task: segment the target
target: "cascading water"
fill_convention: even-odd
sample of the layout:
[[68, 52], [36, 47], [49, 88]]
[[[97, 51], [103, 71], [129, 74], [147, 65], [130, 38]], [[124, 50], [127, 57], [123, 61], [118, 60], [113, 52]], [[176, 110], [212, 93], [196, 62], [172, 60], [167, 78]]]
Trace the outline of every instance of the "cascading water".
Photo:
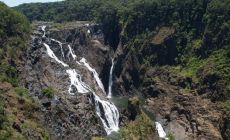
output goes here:
[[59, 60], [50, 48], [49, 45], [48, 45], [45, 43], [43, 43], [47, 50], [48, 55], [52, 58], [56, 60], [57, 62], [61, 64], [65, 67], [68, 67], [68, 65], [63, 62]]
[[[94, 93], [92, 94], [94, 94], [94, 98], [96, 106], [97, 115], [101, 118], [103, 124], [108, 135], [112, 133], [113, 131], [115, 132], [119, 130], [119, 113], [115, 105], [110, 102], [102, 100]], [[103, 109], [102, 111], [100, 107], [99, 108], [100, 104], [102, 105]], [[104, 109], [104, 114], [103, 112]]]
[[72, 58], [75, 60], [77, 56], [74, 54], [72, 49], [70, 45], [68, 45], [69, 50], [69, 54], [71, 54]]
[[112, 65], [110, 71], [109, 79], [108, 92], [108, 96], [106, 97], [111, 98], [112, 96], [112, 86], [113, 82], [112, 78], [113, 74], [114, 62], [113, 58], [112, 61]]
[[[69, 91], [68, 89], [69, 94], [73, 95], [75, 94], [72, 88], [73, 86], [77, 88], [78, 93], [83, 93], [81, 94], [88, 93], [92, 93], [97, 114], [101, 120], [106, 131], [108, 135], [112, 132], [114, 131], [118, 131], [119, 129], [119, 112], [115, 105], [112, 103], [108, 101], [100, 99], [100, 98], [87, 84], [83, 82], [80, 74], [78, 74], [76, 70], [69, 67], [70, 66], [66, 64], [60, 60], [58, 58], [51, 49], [50, 46], [45, 43], [42, 44], [46, 47], [47, 53], [50, 57], [54, 59], [57, 63], [62, 64], [66, 69], [66, 73], [69, 75], [70, 81]], [[85, 58], [83, 58], [79, 61], [81, 62], [76, 61], [77, 64], [84, 65], [89, 71], [93, 73], [94, 77], [94, 78], [99, 86], [102, 90], [104, 93], [104, 88], [102, 83], [100, 79], [96, 70], [91, 67], [90, 66], [87, 62]], [[76, 57], [76, 56], [73, 52], [72, 48], [68, 45], [69, 50], [74, 60]], [[45, 28], [46, 27], [42, 26], [42, 29], [44, 32], [45, 35]]]
[[[109, 134], [114, 131], [118, 131], [119, 129], [119, 113], [115, 105], [110, 102], [102, 100], [95, 94], [95, 92], [90, 89], [89, 90], [93, 93], [96, 107], [96, 110], [98, 115], [101, 119], [107, 133], [108, 134]], [[83, 64], [88, 70], [92, 72], [96, 81], [99, 86], [103, 91], [105, 94], [104, 90], [104, 87], [100, 79], [96, 70], [91, 67], [90, 66], [87, 62], [85, 58], [83, 58], [80, 60], [80, 64]], [[101, 110], [100, 105], [101, 104], [103, 108], [103, 110]], [[104, 114], [103, 112], [104, 109]]]
[[159, 137], [164, 139], [167, 140], [168, 140], [168, 137], [167, 139], [166, 134], [162, 126], [159, 122], [155, 122], [156, 127]]
[[98, 74], [95, 69], [92, 68], [87, 62], [85, 58], [83, 58], [80, 60], [80, 64], [81, 63], [86, 67], [87, 67], [88, 70], [92, 72], [95, 79], [98, 85], [102, 90], [105, 94], [105, 92], [104, 87], [100, 79]]
[[[115, 105], [108, 101], [101, 100], [91, 88], [83, 82], [82, 83], [81, 76], [74, 70], [67, 70], [68, 75], [69, 73], [69, 78], [71, 79], [71, 83], [69, 90], [69, 92], [72, 96], [73, 94], [71, 91], [72, 88], [71, 87], [74, 86], [76, 87], [79, 93], [87, 93], [91, 92], [93, 94], [96, 110], [97, 115], [99, 116], [101, 120], [108, 135], [112, 132], [114, 131], [118, 131], [119, 129], [119, 113]], [[100, 109], [100, 104], [103, 107], [101, 108]]]
[[41, 26], [41, 30], [43, 31], [43, 36], [41, 37], [45, 37], [46, 35], [46, 31], [45, 33], [46, 26]]
[[61, 49], [62, 57], [65, 58], [62, 44], [60, 41], [53, 39], [50, 40], [53, 41], [59, 44], [59, 45]]
[[69, 88], [69, 94], [74, 95], [74, 93], [72, 91], [72, 86], [75, 86], [76, 87], [78, 92], [81, 93], [87, 93], [89, 92], [87, 85], [83, 83], [81, 77], [76, 71], [77, 70], [69, 69], [65, 71], [68, 73], [66, 74], [68, 74], [71, 81], [71, 84]]

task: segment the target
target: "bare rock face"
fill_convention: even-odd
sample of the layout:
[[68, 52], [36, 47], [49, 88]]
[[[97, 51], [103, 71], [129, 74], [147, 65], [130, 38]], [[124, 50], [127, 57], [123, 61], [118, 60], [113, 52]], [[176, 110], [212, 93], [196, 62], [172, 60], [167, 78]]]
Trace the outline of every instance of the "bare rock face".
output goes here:
[[134, 98], [129, 98], [128, 103], [128, 111], [129, 115], [128, 116], [129, 120], [135, 121], [134, 120], [136, 119], [137, 115], [141, 114], [140, 113], [140, 109], [139, 105], [140, 105], [138, 97], [132, 97]]
[[[110, 53], [108, 46], [104, 45], [103, 36], [99, 25], [81, 22], [77, 22], [70, 25], [64, 25], [62, 26], [51, 23], [37, 23], [33, 26], [35, 30], [32, 36], [32, 41], [31, 41], [24, 58], [25, 62], [23, 66], [24, 71], [21, 71], [21, 78], [26, 87], [29, 89], [34, 98], [37, 98], [40, 103], [39, 116], [40, 114], [40, 120], [50, 134], [51, 139], [91, 139], [92, 136], [105, 135], [105, 131], [102, 123], [95, 111], [95, 107], [92, 103], [92, 99], [91, 94], [84, 94], [78, 93], [72, 88], [74, 95], [70, 95], [68, 91], [69, 90], [70, 82], [69, 76], [66, 72], [66, 68], [48, 56], [47, 51], [43, 43], [48, 44], [58, 59], [72, 67], [77, 69], [78, 73], [82, 74], [82, 80], [90, 86], [95, 87], [96, 83], [92, 78], [92, 73], [77, 65], [76, 61], [82, 57], [86, 58], [89, 63], [94, 67], [99, 74], [104, 71], [103, 69], [104, 65], [108, 65], [110, 61], [108, 58]], [[42, 90], [48, 87], [50, 87], [54, 90], [53, 97], [47, 97]], [[76, 60], [75, 61], [72, 57], [69, 50], [70, 45], [76, 56]], [[40, 26], [46, 25], [46, 34], [42, 38], [43, 32]], [[95, 89], [99, 94], [100, 97], [106, 96], [99, 92], [100, 89]], [[62, 43], [62, 52], [60, 44], [58, 41]]]

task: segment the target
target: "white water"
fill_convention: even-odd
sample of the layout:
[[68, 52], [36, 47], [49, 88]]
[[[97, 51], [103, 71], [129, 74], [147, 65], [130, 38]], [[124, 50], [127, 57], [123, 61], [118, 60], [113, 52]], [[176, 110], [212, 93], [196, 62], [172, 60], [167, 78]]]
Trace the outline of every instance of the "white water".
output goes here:
[[88, 90], [88, 86], [84, 83], [82, 81], [81, 76], [75, 71], [77, 70], [71, 69], [67, 70], [66, 69], [67, 74], [68, 74], [71, 81], [71, 83], [69, 89], [69, 94], [74, 95], [74, 93], [72, 91], [72, 86], [75, 86], [78, 92], [81, 93], [87, 93], [91, 91]]
[[69, 52], [74, 60], [76, 59], [74, 58], [78, 57], [74, 54], [72, 49], [70, 45], [68, 45], [69, 51]]
[[[101, 120], [106, 131], [108, 135], [112, 133], [111, 132], [120, 130], [119, 129], [119, 113], [115, 105], [111, 103], [108, 101], [101, 100], [92, 89], [81, 80], [81, 76], [74, 70], [67, 70], [68, 75], [69, 73], [69, 77], [71, 80], [71, 84], [69, 88], [69, 92], [71, 95], [75, 94], [70, 91], [72, 90], [71, 86], [75, 86], [77, 89], [79, 93], [87, 93], [91, 92], [93, 94], [95, 103], [96, 111], [97, 114]], [[102, 111], [100, 108], [100, 104], [102, 105], [103, 109]]]
[[108, 92], [108, 96], [106, 97], [111, 98], [112, 96], [112, 86], [113, 82], [112, 78], [113, 74], [114, 62], [113, 58], [112, 61], [112, 65], [110, 70], [109, 81]]
[[[79, 93], [87, 93], [91, 92], [93, 94], [95, 102], [96, 112], [97, 114], [100, 118], [106, 131], [108, 135], [112, 133], [111, 132], [120, 130], [119, 129], [119, 113], [115, 105], [108, 101], [101, 100], [92, 89], [81, 80], [81, 76], [74, 70], [72, 69], [66, 71], [69, 75], [70, 80], [71, 78], [71, 84], [69, 88], [69, 92], [71, 95], [75, 94], [71, 92], [72, 88], [70, 87], [75, 86]], [[103, 108], [103, 110], [101, 110], [99, 106], [101, 104]]]
[[160, 138], [165, 138], [163, 139], [168, 140], [168, 137], [167, 139], [166, 134], [162, 126], [159, 122], [155, 122], [156, 128], [158, 132], [158, 134]]
[[95, 79], [98, 85], [102, 90], [105, 94], [105, 92], [103, 84], [100, 79], [98, 74], [95, 69], [92, 68], [87, 62], [85, 58], [83, 58], [80, 60], [80, 64], [81, 63], [86, 67], [87, 67], [88, 70], [92, 72]]
[[[105, 129], [108, 135], [112, 132], [115, 131], [115, 132], [119, 130], [119, 113], [115, 105], [112, 103], [108, 101], [101, 100], [95, 93], [96, 92], [92, 92], [94, 96], [95, 103], [96, 109], [97, 114], [100, 118], [101, 119]], [[87, 62], [85, 58], [82, 58], [80, 61], [88, 70], [92, 72], [95, 79], [98, 85], [103, 91], [104, 93], [104, 87], [100, 79], [96, 70], [91, 67], [90, 66]], [[104, 112], [104, 116], [103, 117], [103, 113], [100, 109], [99, 104], [101, 104], [103, 108]]]
[[45, 37], [46, 35], [46, 31], [45, 33], [46, 26], [41, 26], [41, 28], [43, 32], [43, 36], [41, 37]]
[[[67, 69], [66, 72], [69, 76], [71, 83], [69, 87], [69, 94], [74, 95], [73, 91], [72, 90], [72, 86], [76, 87], [77, 91], [80, 93], [86, 93], [90, 92], [93, 94], [95, 103], [96, 111], [97, 114], [101, 120], [106, 131], [108, 135], [112, 132], [114, 131], [118, 131], [119, 129], [119, 112], [115, 105], [112, 103], [108, 101], [102, 100], [96, 94], [89, 86], [82, 81], [81, 75], [77, 73], [75, 69]], [[92, 72], [96, 81], [99, 86], [103, 91], [104, 93], [104, 88], [102, 83], [99, 77], [97, 72], [88, 64], [85, 58], [82, 58], [80, 62], [77, 61], [78, 64], [82, 65], [82, 64], [91, 72]], [[48, 55], [56, 61], [61, 64], [65, 67], [69, 67], [68, 65], [58, 59], [54, 53], [50, 48], [50, 46], [45, 43], [43, 43], [46, 48], [47, 52]], [[76, 57], [73, 52], [70, 46], [69, 45], [70, 52], [73, 58], [75, 59]], [[100, 104], [103, 107], [101, 108], [100, 109]], [[45, 28], [44, 30], [44, 35], [45, 33]]]
[[53, 41], [58, 43], [61, 49], [62, 57], [65, 58], [62, 44], [60, 41], [54, 39], [50, 39]]
[[45, 43], [43, 43], [47, 50], [48, 55], [52, 58], [56, 60], [57, 62], [61, 64], [65, 67], [68, 67], [68, 65], [63, 62], [59, 60], [50, 48], [49, 45], [48, 45]]
[[[112, 133], [110, 132], [117, 132], [119, 129], [119, 113], [115, 105], [108, 101], [101, 100], [94, 92], [95, 105], [96, 107], [96, 112], [97, 114], [100, 118], [101, 119], [105, 129], [108, 135]], [[104, 112], [104, 117], [102, 116], [103, 114], [100, 109], [99, 106], [99, 104], [101, 104], [103, 108]]]

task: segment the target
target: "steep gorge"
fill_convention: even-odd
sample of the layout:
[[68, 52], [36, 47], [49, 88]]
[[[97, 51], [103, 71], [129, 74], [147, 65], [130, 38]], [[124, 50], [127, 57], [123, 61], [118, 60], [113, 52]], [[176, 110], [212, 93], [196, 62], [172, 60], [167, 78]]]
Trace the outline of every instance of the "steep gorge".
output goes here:
[[[32, 38], [28, 38], [29, 44], [25, 45], [25, 37], [20, 38], [21, 33], [29, 34], [29, 26], [19, 26], [12, 18], [12, 27], [17, 24], [16, 30], [6, 30], [6, 36], [0, 39], [3, 45], [0, 50], [1, 63], [0, 77], [0, 98], [6, 101], [0, 103], [0, 138], [7, 137], [26, 139], [139, 139], [159, 139], [194, 140], [205, 139], [228, 140], [230, 135], [229, 107], [230, 103], [229, 92], [230, 65], [229, 32], [229, 2], [225, 0], [188, 0], [184, 2], [167, 0], [151, 1], [146, 0], [124, 1], [88, 1], [80, 0], [76, 2], [72, 1], [49, 4], [27, 4], [36, 10], [36, 5], [43, 11], [44, 7], [51, 7], [41, 17], [47, 21], [57, 19], [63, 23], [47, 22], [32, 22]], [[9, 28], [7, 23], [0, 24], [0, 35], [5, 34], [5, 28]], [[91, 16], [96, 16], [95, 22], [75, 21], [84, 19], [93, 20]], [[30, 12], [27, 18], [34, 19], [39, 18], [40, 13], [31, 16]], [[22, 5], [21, 9], [27, 11], [27, 5]], [[63, 6], [69, 9], [62, 13]], [[28, 46], [23, 49], [17, 46], [23, 45]], [[50, 15], [54, 10], [60, 11]], [[18, 51], [22, 51], [17, 55], [13, 54]], [[9, 119], [2, 118], [2, 116], [9, 117]], [[74, 22], [64, 22], [70, 20]]]
[[[120, 117], [117, 109], [114, 105], [108, 98], [112, 98], [113, 94], [112, 85], [113, 80], [112, 75], [114, 63], [113, 60], [112, 51], [109, 46], [104, 45], [103, 40], [103, 34], [100, 25], [83, 22], [74, 22], [66, 24], [61, 24], [45, 22], [36, 22], [33, 26], [34, 29], [29, 46], [26, 53], [23, 58], [25, 63], [21, 65], [21, 69], [20, 78], [25, 87], [28, 89], [33, 97], [40, 105], [38, 113], [39, 115], [39, 120], [45, 127], [49, 134], [51, 139], [73, 139], [77, 136], [80, 139], [89, 139], [95, 136], [103, 136], [103, 135], [118, 131], [120, 125], [121, 118], [125, 118], [124, 114]], [[108, 89], [104, 90], [104, 86], [99, 77], [98, 70], [101, 76], [107, 74]], [[161, 125], [158, 123], [160, 137], [165, 137], [166, 135]], [[105, 72], [104, 67], [111, 63], [112, 64], [110, 69]], [[53, 90], [53, 93], [48, 94], [47, 89]], [[91, 66], [95, 63], [95, 69]], [[91, 60], [90, 62], [86, 60]]]
[[[110, 46], [104, 45], [104, 35], [100, 25], [83, 22], [75, 22], [63, 24], [40, 22], [34, 24], [34, 30], [31, 42], [28, 48], [24, 65], [25, 71], [22, 71], [21, 78], [24, 82], [25, 86], [42, 105], [40, 109], [41, 121], [43, 124], [47, 124], [46, 128], [49, 132], [51, 139], [73, 139], [77, 136], [80, 139], [89, 139], [95, 136], [102, 136], [118, 130], [121, 121], [126, 122], [121, 125], [127, 125], [128, 119], [121, 120], [130, 116], [120, 110], [120, 118], [112, 104], [108, 102], [107, 96], [124, 97], [141, 96], [146, 99], [143, 104], [143, 108], [155, 116], [156, 127], [159, 131], [159, 137], [165, 137], [166, 133], [160, 133], [163, 129], [160, 123], [162, 124], [167, 133], [172, 133], [175, 138], [179, 140], [188, 139], [222, 139], [220, 128], [223, 122], [221, 109], [213, 103], [207, 100], [202, 99], [194, 93], [184, 90], [184, 85], [195, 85], [189, 78], [181, 77], [168, 70], [167, 67], [147, 67], [141, 63], [134, 52], [129, 50], [120, 44], [114, 53]], [[54, 95], [50, 98], [42, 91], [47, 88], [54, 88]], [[128, 111], [131, 113], [138, 108], [135, 107]], [[139, 113], [133, 116], [135, 119]], [[164, 39], [161, 43], [165, 43]], [[109, 95], [106, 95], [106, 90]]]

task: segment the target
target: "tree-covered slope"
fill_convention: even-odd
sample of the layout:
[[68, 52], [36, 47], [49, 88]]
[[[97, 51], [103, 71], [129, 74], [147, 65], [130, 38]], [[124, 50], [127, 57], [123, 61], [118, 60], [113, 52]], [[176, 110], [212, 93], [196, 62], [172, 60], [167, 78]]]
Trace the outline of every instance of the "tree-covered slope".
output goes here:
[[26, 17], [22, 14], [8, 7], [0, 1], [0, 140], [17, 139], [29, 139], [40, 138], [42, 139], [46, 137], [47, 139], [47, 135], [40, 125], [39, 127], [35, 112], [37, 105], [36, 101], [32, 99], [29, 94], [28, 90], [20, 85], [19, 78], [19, 70], [18, 68], [22, 62], [21, 56], [24, 52], [27, 45], [26, 43], [29, 38], [30, 30], [30, 26], [29, 22]]

